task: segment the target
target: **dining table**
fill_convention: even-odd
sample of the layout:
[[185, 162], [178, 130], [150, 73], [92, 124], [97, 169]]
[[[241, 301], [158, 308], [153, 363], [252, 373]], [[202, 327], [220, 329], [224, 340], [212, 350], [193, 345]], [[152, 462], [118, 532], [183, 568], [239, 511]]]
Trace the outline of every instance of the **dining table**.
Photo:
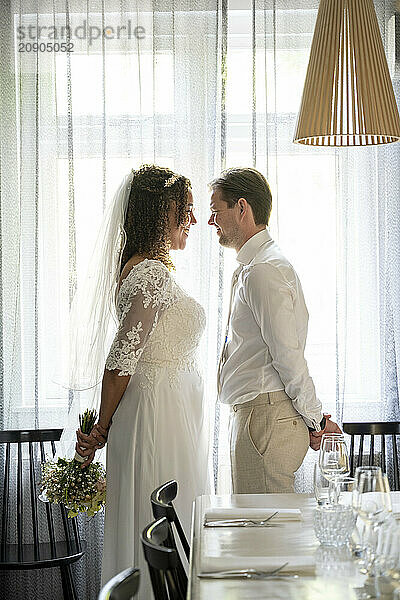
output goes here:
[[[350, 600], [368, 597], [375, 597], [376, 579], [362, 573], [357, 555], [349, 545], [334, 547], [320, 544], [314, 534], [313, 518], [317, 502], [311, 494], [286, 493], [282, 494], [202, 495], [195, 499], [192, 516], [191, 547], [187, 600]], [[251, 518], [257, 523], [265, 512], [266, 520], [271, 514], [278, 513], [262, 526], [250, 524], [246, 527], [238, 520], [231, 525], [220, 522], [232, 519]], [[274, 576], [259, 577], [235, 574], [226, 576], [224, 572], [232, 570], [236, 571], [244, 569], [270, 573], [277, 570]], [[400, 511], [400, 492], [392, 492], [393, 510]], [[380, 598], [393, 598], [393, 588], [387, 589], [380, 587]]]

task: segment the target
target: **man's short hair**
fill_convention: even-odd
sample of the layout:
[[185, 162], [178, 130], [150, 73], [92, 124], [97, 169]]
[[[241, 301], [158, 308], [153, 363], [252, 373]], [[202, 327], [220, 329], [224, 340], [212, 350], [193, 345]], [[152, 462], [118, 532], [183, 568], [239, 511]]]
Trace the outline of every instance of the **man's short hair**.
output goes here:
[[224, 171], [209, 184], [212, 189], [221, 189], [223, 200], [227, 202], [229, 207], [233, 207], [240, 198], [244, 198], [252, 208], [254, 219], [256, 225], [268, 225], [270, 215], [272, 206], [272, 195], [267, 181], [263, 175], [255, 169], [251, 168], [231, 168]]

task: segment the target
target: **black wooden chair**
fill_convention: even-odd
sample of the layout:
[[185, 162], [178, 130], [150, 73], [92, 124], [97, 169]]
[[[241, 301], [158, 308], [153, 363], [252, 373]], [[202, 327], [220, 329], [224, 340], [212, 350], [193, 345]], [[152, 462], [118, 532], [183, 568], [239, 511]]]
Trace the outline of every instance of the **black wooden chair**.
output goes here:
[[[364, 465], [363, 456], [365, 436], [370, 436], [369, 443], [369, 450], [367, 462], [368, 465], [374, 465], [376, 452], [379, 451], [380, 459], [379, 458], [380, 465], [383, 471], [388, 473], [390, 479], [392, 479], [392, 490], [400, 490], [399, 465], [399, 455], [397, 445], [396, 435], [400, 435], [400, 422], [370, 422], [368, 423], [343, 423], [343, 431], [347, 434], [351, 436], [350, 451], [350, 473], [353, 477], [356, 467]], [[357, 453], [355, 451], [355, 436], [360, 436]], [[376, 438], [380, 438], [380, 444], [376, 444]], [[393, 461], [389, 461], [388, 457], [392, 457]]]
[[169, 534], [164, 545], [177, 550], [178, 554], [177, 576], [181, 590], [186, 590], [188, 583], [187, 574], [182, 562], [180, 549], [177, 545], [174, 533], [174, 528], [187, 560], [183, 559], [188, 567], [190, 558], [190, 548], [187, 539], [172, 502], [176, 498], [178, 490], [178, 485], [175, 480], [171, 480], [153, 491], [151, 495], [151, 502], [154, 519], [159, 519], [165, 517], [169, 523]]
[[129, 600], [136, 595], [139, 588], [139, 584], [140, 576], [139, 569], [133, 568], [129, 568], [114, 576], [102, 589], [98, 597], [98, 600]]
[[141, 540], [145, 558], [148, 565], [154, 597], [155, 600], [185, 600], [186, 596], [186, 590], [181, 589], [181, 584], [177, 573], [178, 563], [178, 553], [176, 549], [164, 546], [170, 534], [170, 526], [166, 518], [162, 518], [148, 525], [143, 531], [141, 536]]
[[167, 518], [172, 530], [174, 525], [187, 559], [190, 560], [190, 548], [187, 539], [172, 502], [177, 497], [178, 487], [177, 481], [171, 480], [153, 491], [151, 495], [151, 502], [153, 515], [155, 519], [159, 519], [163, 517]]
[[[60, 567], [64, 600], [77, 600], [71, 568], [71, 564], [82, 558], [87, 546], [80, 538], [76, 518], [68, 519], [65, 506], [41, 502], [38, 497], [40, 476], [39, 469], [41, 462], [46, 460], [45, 448], [50, 449], [53, 457], [56, 451], [55, 444], [61, 437], [62, 429], [44, 429], [40, 430], [18, 430], [0, 431], [0, 447], [3, 452], [4, 472], [0, 474], [3, 482], [2, 495], [0, 561], [0, 570], [24, 570]], [[57, 524], [63, 533], [61, 541], [56, 539]], [[25, 458], [29, 460], [29, 478], [28, 469], [24, 469]], [[13, 518], [16, 514], [16, 527]], [[16, 485], [12, 485], [15, 477]]]

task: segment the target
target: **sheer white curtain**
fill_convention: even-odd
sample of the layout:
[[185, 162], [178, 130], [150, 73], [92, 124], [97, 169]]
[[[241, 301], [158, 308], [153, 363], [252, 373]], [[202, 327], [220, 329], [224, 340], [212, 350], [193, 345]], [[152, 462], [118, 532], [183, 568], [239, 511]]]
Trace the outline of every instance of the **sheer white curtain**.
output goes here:
[[[200, 216], [190, 247], [182, 262], [188, 265], [189, 285], [198, 280], [193, 274], [200, 269], [200, 247], [205, 258], [201, 268], [204, 274], [209, 254], [204, 199], [205, 184], [214, 172], [214, 140], [217, 75], [217, 11], [207, 10], [206, 3], [146, 3], [108, 2], [106, 12], [104, 2], [11, 2], [10, 25], [33, 35], [42, 26], [42, 38], [46, 43], [50, 28], [71, 28], [72, 52], [34, 52], [28, 50], [17, 52], [18, 43], [13, 44], [13, 28], [8, 32], [10, 57], [6, 88], [2, 89], [3, 109], [3, 230], [4, 298], [7, 320], [4, 334], [5, 386], [5, 426], [24, 426], [35, 418], [41, 426], [60, 421], [68, 396], [54, 381], [63, 358], [63, 336], [69, 303], [83, 277], [103, 212], [123, 175], [133, 167], [152, 162], [171, 167], [191, 177]], [[99, 29], [126, 26], [143, 28], [142, 38], [95, 38]]]
[[[2, 380], [1, 427], [5, 429], [63, 427], [71, 395], [56, 383], [65, 357], [69, 304], [77, 287], [82, 282], [103, 212], [125, 172], [146, 162], [169, 166], [191, 178], [199, 223], [194, 230], [186, 253], [177, 259], [177, 275], [188, 289], [207, 307], [214, 289], [212, 274], [213, 249], [209, 243], [205, 197], [206, 183], [213, 176], [217, 93], [218, 7], [214, 2], [179, 0], [152, 1], [12, 0], [1, 3], [1, 95], [1, 257], [2, 347], [0, 368]], [[100, 576], [102, 536], [102, 515], [90, 521], [82, 520], [83, 536], [90, 544], [84, 560], [74, 565], [80, 599], [97, 598]], [[9, 596], [60, 598], [60, 578], [56, 568], [50, 577], [42, 572], [9, 573], [4, 584]], [[209, 340], [215, 325], [211, 318], [202, 350], [216, 358], [216, 342]], [[61, 43], [69, 44], [69, 52], [63, 51]]]
[[[296, 269], [302, 282], [310, 317], [307, 356], [309, 367], [325, 410], [335, 414], [336, 376], [336, 233], [337, 170], [335, 150], [306, 148], [291, 143], [302, 92], [319, 1], [305, 0], [301, 2], [266, 0], [249, 0], [229, 4], [232, 9], [228, 14], [227, 39], [226, 112], [227, 124], [226, 149], [226, 164], [254, 166], [265, 174], [271, 187], [274, 202], [269, 230]], [[229, 460], [226, 437], [222, 433], [227, 430], [227, 411], [222, 408], [219, 460], [220, 490], [226, 489], [229, 483]], [[304, 491], [309, 483], [301, 473], [298, 482], [298, 490]], [[233, 269], [234, 253], [227, 252], [226, 265]], [[307, 460], [315, 459], [311, 450]]]
[[[230, 0], [226, 31], [227, 58], [225, 111], [226, 115], [226, 166], [252, 165], [264, 172], [272, 188], [273, 206], [270, 230], [301, 278], [310, 315], [307, 360], [325, 411], [329, 411], [338, 421], [399, 420], [399, 287], [400, 283], [399, 244], [399, 172], [400, 146], [360, 149], [316, 149], [292, 144], [292, 138], [301, 97], [319, 2], [315, 0]], [[394, 1], [375, 0], [375, 6], [398, 102], [400, 98], [400, 15]], [[227, 414], [222, 408], [220, 421], [219, 474], [220, 491], [226, 490], [229, 483], [229, 460], [226, 435]], [[310, 450], [306, 462], [297, 479], [297, 490], [311, 492], [309, 463], [317, 456]], [[233, 271], [234, 253], [227, 251], [225, 255], [225, 270]]]

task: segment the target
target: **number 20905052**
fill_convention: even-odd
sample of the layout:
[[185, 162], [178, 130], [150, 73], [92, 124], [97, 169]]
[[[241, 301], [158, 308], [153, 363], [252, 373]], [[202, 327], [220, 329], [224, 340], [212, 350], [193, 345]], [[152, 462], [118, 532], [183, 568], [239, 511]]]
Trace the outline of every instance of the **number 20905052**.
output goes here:
[[73, 42], [61, 42], [63, 43], [55, 42], [40, 42], [42, 43], [36, 42], [19, 42], [18, 47], [19, 52], [74, 52], [74, 46]]

